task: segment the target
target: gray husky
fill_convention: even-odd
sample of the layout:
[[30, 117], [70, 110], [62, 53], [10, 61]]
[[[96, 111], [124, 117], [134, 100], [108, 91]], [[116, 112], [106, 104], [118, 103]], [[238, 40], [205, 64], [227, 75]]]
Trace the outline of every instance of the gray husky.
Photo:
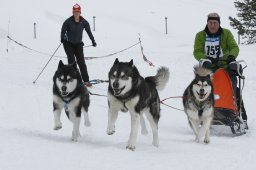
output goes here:
[[183, 95], [183, 103], [185, 112], [187, 115], [189, 124], [193, 130], [195, 134], [196, 138], [195, 138], [198, 143], [202, 137], [205, 136], [204, 140], [205, 144], [210, 142], [210, 128], [214, 113], [214, 101], [213, 86], [211, 80], [211, 76], [210, 78], [211, 71], [202, 67], [198, 66], [195, 66], [194, 69], [195, 77], [193, 81], [191, 83], [186, 89]]
[[54, 130], [58, 130], [58, 129], [62, 128], [62, 124], [60, 120], [61, 112], [64, 107], [66, 114], [69, 119], [73, 124], [72, 140], [77, 142], [77, 139], [80, 135], [79, 129], [81, 117], [81, 112], [85, 113], [84, 114], [85, 120], [85, 126], [90, 126], [90, 122], [88, 116], [88, 109], [90, 101], [89, 100], [89, 94], [87, 88], [82, 84], [82, 80], [78, 70], [76, 66], [76, 63], [68, 65], [64, 65], [62, 61], [60, 60], [57, 71], [55, 73], [53, 79], [53, 102], [54, 124]]
[[142, 114], [144, 112], [151, 126], [153, 134], [153, 146], [159, 146], [158, 133], [158, 123], [160, 116], [160, 101], [157, 89], [158, 90], [162, 90], [165, 86], [169, 78], [169, 72], [168, 68], [164, 67], [159, 68], [156, 75], [154, 76], [144, 78], [140, 75], [138, 70], [133, 64], [133, 59], [129, 62], [119, 62], [117, 58], [109, 72], [108, 102], [109, 106], [108, 113], [108, 119], [107, 134], [111, 135], [115, 133], [115, 123], [117, 119], [119, 111], [127, 112], [128, 111], [130, 112], [131, 120], [131, 128], [129, 140], [126, 148], [131, 150], [135, 149], [136, 140], [139, 126], [140, 122], [142, 128], [141, 130], [142, 134], [147, 134], [147, 130], [145, 125], [145, 121]]

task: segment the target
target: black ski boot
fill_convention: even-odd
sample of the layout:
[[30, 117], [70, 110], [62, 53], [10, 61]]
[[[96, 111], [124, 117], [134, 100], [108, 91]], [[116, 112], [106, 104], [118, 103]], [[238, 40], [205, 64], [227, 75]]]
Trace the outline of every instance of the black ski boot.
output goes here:
[[245, 126], [244, 122], [238, 119], [236, 119], [236, 120], [232, 122], [228, 120], [227, 121], [231, 129], [232, 133], [236, 136], [240, 136], [244, 134], [246, 134], [245, 127]]

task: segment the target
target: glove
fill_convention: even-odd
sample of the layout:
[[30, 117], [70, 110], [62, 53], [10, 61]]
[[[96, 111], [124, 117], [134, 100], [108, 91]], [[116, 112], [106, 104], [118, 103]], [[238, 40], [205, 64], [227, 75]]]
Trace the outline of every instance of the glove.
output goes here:
[[233, 61], [229, 63], [228, 68], [230, 71], [234, 71], [232, 72], [239, 74], [237, 75], [242, 75], [243, 74], [243, 70], [241, 64], [240, 64], [234, 60]]
[[238, 67], [238, 63], [235, 61], [233, 61], [228, 64], [228, 69], [234, 71], [236, 71]]
[[229, 55], [227, 59], [228, 67], [229, 70], [235, 73], [240, 76], [242, 76], [243, 72], [243, 69], [241, 64], [238, 64], [240, 63], [236, 61], [234, 56], [233, 55]]
[[226, 60], [228, 64], [234, 61], [235, 61], [235, 57], [232, 55], [228, 55], [227, 60]]
[[207, 60], [208, 59], [213, 63], [211, 64], [216, 65], [218, 61], [216, 60], [218, 59], [207, 56]]
[[227, 60], [226, 61], [228, 65], [228, 69], [232, 71], [237, 72], [239, 65], [235, 60], [235, 57], [231, 55], [228, 55]]
[[95, 41], [92, 41], [92, 46], [94, 47], [98, 46], [97, 45]]
[[199, 66], [204, 67], [202, 68], [210, 69], [212, 65], [212, 61], [211, 60], [207, 58], [208, 59], [200, 59], [199, 62]]

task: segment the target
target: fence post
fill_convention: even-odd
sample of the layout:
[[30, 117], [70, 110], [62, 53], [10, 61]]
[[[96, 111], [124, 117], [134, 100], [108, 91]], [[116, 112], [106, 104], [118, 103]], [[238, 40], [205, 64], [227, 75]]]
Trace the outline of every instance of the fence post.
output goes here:
[[168, 34], [167, 27], [167, 17], [165, 17], [165, 22], [166, 34]]
[[93, 16], [93, 31], [95, 31], [95, 18], [97, 17]]
[[238, 30], [238, 43], [240, 46], [240, 34]]
[[36, 39], [36, 23], [34, 23], [34, 39]]

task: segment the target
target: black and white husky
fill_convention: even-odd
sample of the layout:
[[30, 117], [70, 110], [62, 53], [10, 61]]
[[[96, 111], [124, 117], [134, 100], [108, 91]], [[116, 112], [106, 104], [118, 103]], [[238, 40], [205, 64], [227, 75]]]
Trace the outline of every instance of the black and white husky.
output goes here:
[[195, 66], [194, 69], [195, 77], [194, 79], [191, 83], [186, 89], [183, 95], [183, 102], [185, 113], [187, 114], [188, 120], [190, 126], [193, 130], [195, 134], [196, 138], [195, 138], [198, 143], [202, 137], [205, 136], [204, 140], [205, 144], [210, 142], [210, 128], [214, 113], [214, 101], [213, 86], [211, 80], [211, 76], [210, 78], [211, 71], [202, 67], [198, 66]]
[[90, 126], [90, 122], [88, 116], [88, 109], [90, 101], [89, 100], [89, 94], [87, 88], [82, 84], [82, 80], [78, 70], [76, 66], [76, 63], [68, 65], [64, 65], [62, 61], [60, 61], [57, 70], [54, 75], [53, 80], [53, 102], [54, 124], [54, 130], [57, 130], [63, 127], [60, 118], [62, 109], [64, 108], [67, 116], [73, 124], [72, 139], [73, 141], [77, 141], [77, 139], [80, 135], [79, 129], [81, 117], [81, 112], [85, 113], [84, 114], [85, 122], [85, 126]]
[[108, 115], [108, 119], [107, 134], [111, 135], [115, 133], [115, 123], [117, 119], [119, 111], [127, 112], [128, 111], [130, 112], [131, 120], [131, 128], [129, 140], [126, 148], [131, 150], [135, 149], [136, 140], [139, 126], [140, 122], [142, 127], [141, 132], [146, 135], [147, 131], [142, 113], [144, 112], [149, 121], [152, 129], [153, 135], [153, 146], [159, 146], [158, 133], [158, 123], [160, 116], [160, 101], [157, 89], [158, 90], [162, 90], [165, 86], [169, 78], [169, 72], [168, 68], [164, 67], [159, 68], [155, 76], [143, 78], [140, 74], [138, 70], [133, 64], [133, 59], [129, 62], [119, 62], [117, 58], [109, 72], [108, 102], [109, 106]]

